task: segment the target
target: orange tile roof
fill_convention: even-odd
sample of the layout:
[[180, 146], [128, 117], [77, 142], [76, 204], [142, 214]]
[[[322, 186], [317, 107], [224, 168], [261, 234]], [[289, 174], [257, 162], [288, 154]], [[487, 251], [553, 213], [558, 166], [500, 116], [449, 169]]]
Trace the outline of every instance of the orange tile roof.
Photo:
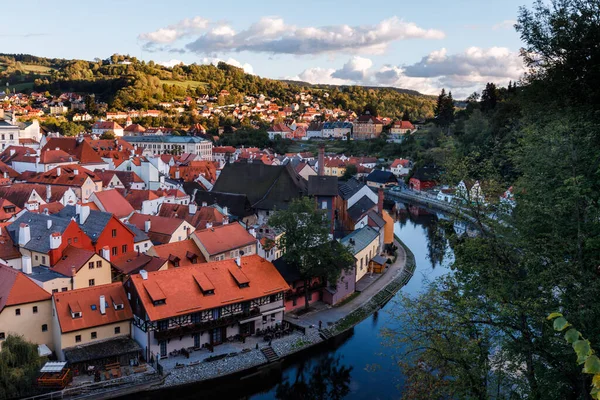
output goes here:
[[256, 243], [256, 238], [246, 231], [246, 229], [240, 224], [236, 222], [225, 225], [218, 226], [198, 231], [194, 233], [209, 255], [216, 255], [228, 251], [236, 249]]
[[131, 251], [111, 260], [111, 264], [120, 272], [127, 275], [139, 272], [140, 269], [144, 269], [148, 271], [156, 271], [163, 267], [167, 261], [166, 259], [152, 256], [134, 251]]
[[21, 208], [17, 206], [8, 200], [3, 198], [0, 198], [0, 221], [9, 220], [12, 216], [21, 211]]
[[87, 265], [88, 260], [94, 256], [94, 251], [77, 248], [69, 245], [64, 249], [61, 259], [50, 269], [65, 276], [72, 277], [74, 271], [77, 272], [85, 265]]
[[67, 186], [80, 187], [85, 183], [88, 177], [95, 182], [101, 182], [100, 177], [89, 170], [80, 165], [72, 164], [70, 165], [65, 165], [54, 168], [46, 172], [37, 174], [38, 175], [27, 178], [28, 183], [33, 183], [57, 185]]
[[8, 222], [3, 222], [5, 223], [0, 223], [0, 258], [4, 260], [9, 260], [19, 258], [23, 257], [18, 249], [18, 248], [14, 243], [9, 233], [7, 227], [12, 223]]
[[183, 219], [185, 220], [197, 229], [205, 229], [207, 223], [211, 222], [213, 226], [222, 225], [223, 221], [223, 214], [213, 207], [208, 206], [202, 207], [198, 207], [194, 214], [189, 214], [189, 205], [183, 205], [171, 203], [163, 203], [160, 207], [158, 215], [162, 217]]
[[100, 156], [86, 140], [79, 140], [79, 138], [69, 137], [62, 137], [58, 138], [48, 138], [46, 145], [42, 148], [42, 152], [48, 149], [54, 149], [58, 148], [75, 157], [79, 160], [81, 164], [103, 164], [104, 162]]
[[[133, 318], [133, 314], [124, 289], [121, 282], [116, 283], [91, 287], [56, 293], [53, 296], [56, 307], [56, 313], [62, 333], [66, 333], [129, 320]], [[101, 295], [105, 296], [105, 301], [108, 305], [104, 316], [100, 311], [99, 300]], [[81, 318], [72, 318], [71, 311], [76, 311], [77, 309], [81, 309]], [[115, 309], [115, 304], [122, 304], [123, 308], [119, 310]], [[95, 310], [91, 308], [94, 306]]]
[[113, 189], [111, 190], [105, 190], [93, 193], [94, 194], [103, 207], [105, 212], [113, 213], [117, 218], [123, 218], [128, 216], [135, 211], [130, 203], [123, 197], [119, 191]]
[[6, 265], [0, 264], [0, 312], [7, 306], [11, 306], [47, 300], [50, 299], [51, 295], [31, 280], [28, 276], [21, 272]]
[[[286, 290], [289, 286], [276, 269], [273, 264], [256, 255], [241, 257], [241, 269], [233, 259], [149, 273], [146, 281], [139, 275], [132, 276], [131, 280], [150, 319], [154, 321], [250, 300], [274, 294]], [[165, 304], [154, 306], [152, 296], [165, 298]], [[201, 285], [204, 290], [210, 290], [210, 286], [214, 288], [214, 295], [203, 296]], [[248, 287], [240, 288], [237, 280], [248, 283]]]
[[152, 247], [152, 251], [156, 253], [157, 256], [169, 260], [169, 268], [176, 267], [175, 262], [177, 257], [179, 261], [178, 267], [182, 267], [206, 262], [206, 260], [202, 254], [202, 253], [196, 244], [192, 239], [188, 239], [182, 241], [160, 245]]
[[143, 202], [147, 200], [154, 200], [160, 198], [157, 194], [150, 190], [144, 190], [134, 189], [129, 192], [125, 198], [131, 205], [135, 210], [141, 210]]

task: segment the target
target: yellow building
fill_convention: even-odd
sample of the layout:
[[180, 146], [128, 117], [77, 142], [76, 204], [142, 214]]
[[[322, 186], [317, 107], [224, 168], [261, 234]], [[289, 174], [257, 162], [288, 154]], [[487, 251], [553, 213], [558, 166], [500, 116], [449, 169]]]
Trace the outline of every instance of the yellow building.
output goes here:
[[378, 255], [379, 247], [380, 233], [370, 226], [365, 226], [356, 230], [340, 240], [341, 244], [348, 247], [353, 254], [356, 260], [356, 280], [357, 282], [369, 272], [369, 264], [372, 258]]
[[0, 265], [0, 348], [4, 340], [11, 334], [21, 335], [27, 340], [40, 345], [46, 345], [49, 349], [54, 350], [52, 331], [52, 314], [51, 295], [33, 282], [28, 276], [21, 272], [4, 265]]
[[382, 210], [382, 216], [385, 222], [384, 233], [384, 244], [389, 244], [393, 243], [394, 239], [394, 221], [393, 219], [386, 210]]
[[92, 286], [104, 285], [112, 283], [111, 264], [104, 258], [90, 250], [76, 248], [72, 246], [68, 246], [63, 253], [61, 258], [50, 270], [70, 278], [72, 282], [69, 290], [84, 288]]
[[105, 343], [113, 339], [131, 336], [131, 328], [132, 312], [121, 282], [107, 285], [96, 286], [64, 292], [55, 293], [52, 298], [52, 313], [54, 317], [54, 327], [53, 332], [54, 342], [58, 359], [62, 361], [73, 361], [78, 363], [87, 362], [79, 357], [75, 360], [69, 360], [69, 351], [74, 352], [86, 346]]
[[324, 171], [325, 175], [329, 176], [333, 176], [342, 177], [346, 170], [346, 164], [342, 160], [336, 159], [332, 159], [330, 160], [326, 160], [324, 164]]

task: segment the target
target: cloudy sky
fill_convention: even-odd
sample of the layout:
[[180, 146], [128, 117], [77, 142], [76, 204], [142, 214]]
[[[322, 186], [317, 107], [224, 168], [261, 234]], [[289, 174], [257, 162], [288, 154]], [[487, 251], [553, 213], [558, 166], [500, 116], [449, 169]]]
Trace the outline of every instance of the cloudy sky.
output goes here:
[[513, 27], [521, 4], [529, 6], [532, 0], [480, 0], [430, 1], [380, 0], [376, 2], [327, 0], [294, 2], [286, 1], [179, 0], [175, 2], [148, 0], [107, 0], [96, 2], [66, 0], [53, 4], [46, 1], [29, 0], [26, 24], [22, 17], [22, 4], [13, 1], [3, 5], [3, 22], [0, 26], [1, 52], [26, 53], [51, 57], [91, 59], [98, 57], [105, 58], [114, 53], [126, 54], [170, 65], [177, 63], [208, 63], [220, 60], [242, 67], [248, 72], [266, 77], [302, 80], [315, 83], [350, 84], [401, 87], [435, 95], [443, 87], [454, 92], [455, 97], [464, 97], [491, 81], [501, 84], [520, 78], [523, 69], [518, 53], [521, 43]]

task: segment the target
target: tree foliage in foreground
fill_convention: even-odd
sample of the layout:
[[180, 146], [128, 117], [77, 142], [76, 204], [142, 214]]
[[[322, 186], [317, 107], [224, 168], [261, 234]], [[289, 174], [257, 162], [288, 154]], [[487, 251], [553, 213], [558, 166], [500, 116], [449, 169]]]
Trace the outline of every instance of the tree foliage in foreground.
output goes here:
[[37, 345], [26, 341], [21, 336], [8, 335], [2, 344], [2, 349], [0, 352], [0, 399], [17, 398], [32, 395], [37, 393], [35, 381], [40, 368], [45, 360], [38, 355]]

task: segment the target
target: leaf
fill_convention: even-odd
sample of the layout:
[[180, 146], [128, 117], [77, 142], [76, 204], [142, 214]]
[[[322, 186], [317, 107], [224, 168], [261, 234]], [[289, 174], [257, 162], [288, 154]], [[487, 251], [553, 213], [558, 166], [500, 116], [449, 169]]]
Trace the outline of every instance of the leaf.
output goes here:
[[547, 320], [552, 320], [558, 317], [562, 317], [564, 315], [561, 313], [557, 312], [553, 312], [547, 316]]
[[581, 365], [582, 364], [586, 361], [587, 357], [591, 354], [591, 350], [589, 341], [585, 340], [578, 340], [573, 343], [573, 348], [578, 356], [577, 363]]
[[595, 355], [591, 355], [585, 360], [583, 372], [587, 374], [600, 374], [600, 359]]
[[566, 341], [570, 344], [571, 344], [578, 340], [580, 336], [580, 332], [573, 328], [571, 329], [569, 329], [564, 336]]
[[595, 374], [592, 380], [592, 384], [595, 388], [600, 389], [600, 374]]
[[553, 326], [556, 331], [561, 331], [568, 327], [570, 325], [567, 320], [563, 317], [559, 317], [554, 320]]
[[596, 388], [593, 388], [590, 393], [591, 397], [594, 399], [600, 399], [600, 389]]

